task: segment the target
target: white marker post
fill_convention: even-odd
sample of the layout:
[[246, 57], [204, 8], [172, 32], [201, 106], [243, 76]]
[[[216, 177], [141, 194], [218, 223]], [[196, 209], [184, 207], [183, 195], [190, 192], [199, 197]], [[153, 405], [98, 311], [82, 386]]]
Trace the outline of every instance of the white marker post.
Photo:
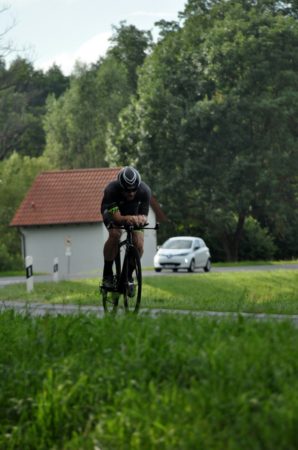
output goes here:
[[26, 276], [27, 292], [32, 292], [33, 290], [34, 281], [33, 272], [33, 260], [32, 256], [27, 256], [25, 260], [26, 266]]
[[71, 274], [70, 273], [70, 258], [72, 253], [71, 248], [72, 243], [71, 240], [70, 236], [67, 236], [65, 239], [65, 255], [67, 258], [67, 275]]
[[59, 262], [58, 257], [55, 257], [53, 263], [53, 280], [54, 282], [58, 282], [59, 280]]

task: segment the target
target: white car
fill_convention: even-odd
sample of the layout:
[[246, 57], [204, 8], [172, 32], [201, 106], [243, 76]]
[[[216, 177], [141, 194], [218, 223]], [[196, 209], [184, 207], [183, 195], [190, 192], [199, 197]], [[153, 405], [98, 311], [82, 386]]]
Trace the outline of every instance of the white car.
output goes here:
[[211, 268], [211, 257], [210, 252], [203, 239], [198, 237], [178, 236], [169, 239], [159, 248], [154, 258], [154, 268], [156, 272], [159, 272], [163, 269], [171, 269], [176, 272], [179, 269], [186, 269], [191, 272], [198, 268], [202, 268], [205, 272], [209, 272]]

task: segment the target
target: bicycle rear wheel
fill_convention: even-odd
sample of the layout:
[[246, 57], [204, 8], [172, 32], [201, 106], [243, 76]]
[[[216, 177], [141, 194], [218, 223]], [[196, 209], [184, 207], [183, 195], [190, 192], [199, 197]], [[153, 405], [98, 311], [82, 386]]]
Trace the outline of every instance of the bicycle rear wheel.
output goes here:
[[123, 281], [123, 285], [124, 307], [126, 312], [133, 312], [137, 313], [139, 309], [141, 300], [142, 288], [142, 277], [140, 257], [138, 252], [135, 247], [131, 247], [128, 254], [126, 256], [123, 265], [123, 272], [124, 276]]

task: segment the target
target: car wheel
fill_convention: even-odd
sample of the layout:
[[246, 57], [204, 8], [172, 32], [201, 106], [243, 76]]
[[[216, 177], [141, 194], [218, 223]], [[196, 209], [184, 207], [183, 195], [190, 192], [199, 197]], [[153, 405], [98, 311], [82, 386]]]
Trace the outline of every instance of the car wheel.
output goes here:
[[188, 269], [188, 272], [194, 272], [195, 270], [195, 261], [196, 260], [192, 259], [190, 265]]
[[162, 269], [160, 268], [155, 268], [155, 272], [161, 272]]
[[178, 272], [178, 270], [179, 269], [175, 268], [171, 270], [173, 270], [173, 272]]
[[211, 262], [210, 257], [207, 261], [205, 268], [204, 266], [204, 271], [207, 272], [209, 272], [211, 269]]

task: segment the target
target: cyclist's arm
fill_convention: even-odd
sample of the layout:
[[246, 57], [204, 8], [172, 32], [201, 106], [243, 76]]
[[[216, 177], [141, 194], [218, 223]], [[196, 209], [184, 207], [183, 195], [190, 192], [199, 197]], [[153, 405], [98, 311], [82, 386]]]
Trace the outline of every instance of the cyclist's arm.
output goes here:
[[147, 222], [147, 216], [143, 215], [121, 215], [120, 211], [119, 210], [115, 212], [114, 212], [112, 220], [116, 223], [121, 224], [125, 223], [131, 225], [141, 226], [146, 224]]
[[134, 215], [122, 215], [117, 205], [113, 204], [114, 205], [104, 206], [102, 209], [102, 214], [106, 223], [113, 222], [120, 225], [125, 224], [140, 226], [145, 225], [147, 222], [147, 215], [142, 214]]
[[149, 205], [150, 204], [151, 192], [150, 188], [146, 185], [144, 191], [142, 195], [141, 201], [139, 205], [138, 214], [136, 217], [137, 222], [136, 224], [140, 226], [148, 223]]

